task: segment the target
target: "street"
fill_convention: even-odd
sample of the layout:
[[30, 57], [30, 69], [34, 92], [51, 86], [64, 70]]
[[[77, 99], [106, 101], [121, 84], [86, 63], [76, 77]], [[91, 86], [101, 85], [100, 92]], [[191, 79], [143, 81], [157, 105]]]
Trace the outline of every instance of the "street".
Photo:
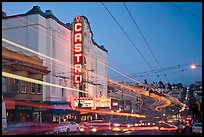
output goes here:
[[99, 133], [99, 132], [83, 134], [74, 132], [72, 133], [66, 134], [68, 133], [60, 134], [61, 135], [192, 135], [191, 130], [190, 132], [190, 128], [186, 128], [184, 134], [180, 134], [176, 131], [169, 131], [153, 130], [146, 130], [130, 131], [120, 132], [104, 131], [103, 133]]

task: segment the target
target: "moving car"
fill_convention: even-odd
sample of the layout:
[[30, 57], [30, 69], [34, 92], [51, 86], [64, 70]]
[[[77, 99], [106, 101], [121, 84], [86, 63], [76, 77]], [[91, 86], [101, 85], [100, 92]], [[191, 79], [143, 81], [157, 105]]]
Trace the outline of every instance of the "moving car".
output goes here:
[[54, 130], [55, 134], [66, 133], [75, 132], [79, 132], [80, 131], [80, 127], [79, 124], [75, 123], [77, 122], [72, 121], [70, 122], [65, 122], [60, 124], [54, 128]]
[[192, 133], [195, 134], [201, 133], [202, 135], [202, 123], [194, 123], [194, 125], [192, 127]]
[[115, 118], [111, 120], [110, 123], [110, 129], [114, 132], [116, 132], [127, 131], [130, 126], [131, 126], [127, 121], [126, 119], [122, 118]]
[[97, 131], [97, 134], [104, 134], [109, 130], [110, 124], [109, 122], [105, 122], [102, 120], [95, 120], [88, 122], [84, 122], [80, 123], [80, 134], [95, 134]]
[[55, 133], [53, 131], [53, 127], [49, 124], [45, 123], [41, 123], [40, 125], [40, 123], [32, 122], [25, 122], [23, 123], [12, 123], [8, 124], [8, 127], [1, 133], [4, 135], [42, 135], [51, 134]]

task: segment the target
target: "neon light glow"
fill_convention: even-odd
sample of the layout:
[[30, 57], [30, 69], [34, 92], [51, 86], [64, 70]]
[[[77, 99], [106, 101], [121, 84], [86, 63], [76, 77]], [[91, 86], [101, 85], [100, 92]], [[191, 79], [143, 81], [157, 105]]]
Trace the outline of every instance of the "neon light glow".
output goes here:
[[81, 84], [82, 82], [82, 58], [83, 60], [82, 55], [82, 50], [83, 52], [82, 45], [82, 22], [80, 20], [80, 16], [75, 17], [76, 21], [74, 25], [74, 83], [77, 84]]

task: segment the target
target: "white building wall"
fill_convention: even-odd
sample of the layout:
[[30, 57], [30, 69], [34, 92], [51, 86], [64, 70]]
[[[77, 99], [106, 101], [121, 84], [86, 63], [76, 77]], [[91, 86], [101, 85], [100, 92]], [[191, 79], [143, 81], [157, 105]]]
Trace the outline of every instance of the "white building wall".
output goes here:
[[[55, 20], [51, 19], [47, 19], [47, 33], [49, 37], [45, 40], [47, 40], [46, 47], [47, 47], [46, 52], [54, 59], [59, 60], [57, 61], [53, 61], [47, 60], [47, 64], [51, 64], [50, 65], [49, 67], [51, 71], [51, 75], [47, 78], [53, 83], [67, 87], [71, 87], [71, 78], [70, 80], [71, 74], [71, 31], [56, 22]], [[62, 89], [60, 88], [51, 87], [50, 89], [46, 90], [46, 92], [50, 90], [49, 97], [51, 101], [63, 101], [68, 100], [71, 95], [72, 91], [65, 89], [64, 90], [62, 95]], [[65, 77], [67, 78], [63, 78], [55, 77], [52, 75], [56, 75]]]
[[107, 96], [107, 80], [108, 82], [107, 77], [107, 53], [100, 49], [98, 49], [97, 60], [98, 61], [97, 66], [98, 76], [97, 83], [101, 85], [98, 85], [97, 88], [97, 95], [103, 94], [103, 95]]
[[[28, 19], [25, 17], [23, 17], [24, 20], [22, 20], [18, 18], [14, 18], [2, 19], [2, 38], [4, 38], [16, 43], [17, 43], [26, 47], [27, 47], [27, 43], [26, 39], [28, 32], [27, 34], [27, 30], [26, 25], [27, 25], [25, 20]], [[4, 46], [10, 49], [15, 50], [15, 51], [19, 50], [23, 51], [21, 49], [16, 47], [12, 45], [2, 41], [2, 46]], [[20, 34], [22, 35], [19, 35]]]
[[92, 34], [90, 31], [90, 27], [88, 24], [86, 19], [84, 19], [84, 33], [83, 37], [84, 43], [84, 52], [86, 59], [86, 72], [87, 78], [86, 80], [90, 82], [88, 83], [86, 83], [89, 97], [93, 97], [100, 96], [100, 92], [106, 96], [107, 96], [107, 66], [103, 65], [106, 64], [107, 64], [107, 53], [96, 46], [98, 45], [94, 45], [92, 39]]

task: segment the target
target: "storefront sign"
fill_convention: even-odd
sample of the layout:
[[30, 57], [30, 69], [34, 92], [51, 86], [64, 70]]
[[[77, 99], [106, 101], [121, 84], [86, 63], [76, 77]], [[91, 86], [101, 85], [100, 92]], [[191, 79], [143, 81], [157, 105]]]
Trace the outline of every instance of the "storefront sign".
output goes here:
[[[80, 107], [93, 107], [94, 105], [93, 100], [80, 100], [80, 103], [83, 105]], [[75, 100], [74, 103], [74, 107], [78, 107], [79, 100]]]
[[16, 109], [22, 111], [32, 111], [32, 107], [26, 106], [16, 106]]
[[113, 102], [112, 105], [114, 106], [118, 106], [118, 102]]
[[34, 111], [46, 111], [48, 109], [44, 108], [34, 108]]
[[[89, 98], [84, 97], [86, 98], [80, 98], [80, 103], [83, 105], [80, 107], [91, 107], [92, 109], [103, 108], [107, 108], [107, 107], [111, 108], [111, 98], [108, 98], [104, 96], [100, 97], [95, 98], [97, 97]], [[73, 108], [74, 107], [78, 107], [79, 102], [79, 98], [76, 98], [71, 100]]]
[[73, 37], [74, 41], [74, 83], [77, 84], [81, 84], [82, 82], [82, 60], [83, 60], [82, 56], [83, 52], [82, 53], [83, 49], [82, 34], [82, 28], [83, 22], [82, 24], [80, 16], [75, 17], [76, 21], [74, 25], [74, 39]]

